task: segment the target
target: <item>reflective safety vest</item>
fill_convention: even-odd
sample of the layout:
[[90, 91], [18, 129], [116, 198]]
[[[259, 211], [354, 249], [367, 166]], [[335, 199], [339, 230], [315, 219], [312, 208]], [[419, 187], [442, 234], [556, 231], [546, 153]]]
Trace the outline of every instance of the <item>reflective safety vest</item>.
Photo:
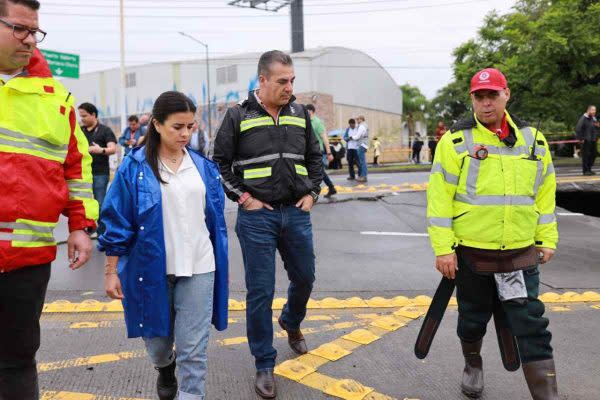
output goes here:
[[26, 266], [44, 264], [54, 260], [56, 253], [56, 243], [53, 232], [61, 213], [69, 217], [69, 231], [95, 227], [95, 221], [98, 217], [98, 204], [93, 198], [92, 188], [91, 159], [88, 150], [88, 142], [78, 126], [73, 105], [75, 100], [60, 83], [52, 78], [48, 65], [37, 49], [29, 65], [22, 75], [0, 84], [0, 272], [6, 272]]
[[558, 236], [555, 208], [556, 179], [548, 145], [543, 135], [520, 120], [513, 118], [507, 113], [506, 118], [517, 139], [513, 147], [508, 147], [474, 117], [461, 121], [442, 137], [437, 147], [427, 190], [427, 214], [430, 239], [436, 256], [453, 253], [456, 246], [461, 245], [482, 249], [503, 250], [523, 248], [534, 244], [539, 247], [556, 248]]
[[244, 192], [248, 192], [257, 199], [270, 203], [295, 203], [303, 196], [312, 192], [319, 193], [322, 176], [322, 156], [316, 137], [313, 133], [308, 115], [303, 106], [294, 102], [294, 98], [286, 105], [282, 107], [277, 118], [272, 118], [258, 101], [254, 92], [249, 92], [247, 100], [229, 109], [218, 132], [215, 140], [213, 160], [219, 164], [225, 192], [230, 199], [237, 201]]

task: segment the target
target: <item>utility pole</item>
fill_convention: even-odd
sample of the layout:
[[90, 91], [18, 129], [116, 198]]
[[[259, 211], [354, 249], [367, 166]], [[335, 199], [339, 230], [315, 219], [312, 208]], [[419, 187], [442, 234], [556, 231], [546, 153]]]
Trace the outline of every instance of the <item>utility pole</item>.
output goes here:
[[246, 8], [253, 8], [268, 11], [276, 12], [285, 7], [290, 5], [291, 27], [291, 45], [292, 53], [300, 52], [304, 51], [304, 37], [303, 14], [303, 0], [232, 0], [227, 4], [234, 6]]
[[292, 49], [292, 53], [295, 53], [304, 51], [304, 37], [303, 14], [303, 0], [293, 0], [290, 5], [291, 17], [291, 31]]
[[121, 113], [120, 111], [121, 117], [120, 121], [121, 123], [121, 134], [124, 130], [126, 125], [126, 83], [125, 60], [125, 43], [124, 20], [124, 0], [120, 0], [120, 67], [121, 89], [120, 103]]
[[178, 33], [200, 44], [205, 48], [206, 66], [207, 91], [207, 109], [208, 115], [207, 124], [207, 131], [209, 138], [212, 138], [212, 132], [211, 134], [212, 129], [211, 118], [211, 102], [210, 79], [210, 74], [209, 53], [209, 49], [208, 45], [192, 36], [184, 32], [181, 31]]

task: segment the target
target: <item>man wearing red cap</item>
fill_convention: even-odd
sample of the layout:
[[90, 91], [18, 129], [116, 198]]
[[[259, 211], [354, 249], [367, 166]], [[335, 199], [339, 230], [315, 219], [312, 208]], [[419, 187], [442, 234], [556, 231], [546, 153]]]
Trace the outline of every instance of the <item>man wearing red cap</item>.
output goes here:
[[[521, 363], [533, 400], [558, 400], [556, 379], [548, 320], [543, 317], [544, 305], [538, 298], [540, 275], [537, 265], [547, 263], [553, 256], [558, 240], [557, 224], [554, 212], [556, 181], [549, 148], [543, 135], [527, 123], [508, 113], [505, 108], [511, 94], [506, 79], [498, 69], [488, 68], [476, 73], [472, 78], [470, 91], [474, 114], [456, 123], [441, 139], [436, 152], [429, 183], [427, 216], [431, 241], [436, 257], [436, 267], [444, 277], [433, 300], [439, 306], [440, 297], [449, 300], [455, 285], [457, 289], [458, 311], [458, 335], [461, 341], [465, 362], [461, 389], [467, 395], [476, 399], [483, 392], [483, 373], [480, 352], [488, 321], [494, 316], [503, 361], [507, 369], [516, 371]], [[427, 350], [441, 316], [433, 305], [424, 322], [417, 346]]]

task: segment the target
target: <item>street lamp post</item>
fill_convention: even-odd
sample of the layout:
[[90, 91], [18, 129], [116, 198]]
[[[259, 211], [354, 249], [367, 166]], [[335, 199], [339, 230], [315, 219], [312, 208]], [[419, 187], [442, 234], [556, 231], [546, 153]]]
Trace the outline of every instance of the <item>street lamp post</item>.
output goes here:
[[212, 138], [212, 134], [211, 129], [212, 131], [211, 118], [211, 110], [210, 77], [209, 50], [208, 45], [203, 42], [184, 32], [181, 31], [178, 33], [198, 43], [203, 46], [204, 46], [205, 50], [206, 59], [207, 91], [207, 97], [208, 101], [207, 105], [208, 109], [208, 134], [209, 138]]
[[126, 102], [126, 83], [125, 60], [125, 36], [124, 13], [124, 0], [120, 0], [119, 8], [120, 16], [120, 75], [121, 87], [120, 100], [121, 116], [120, 120], [121, 128], [121, 132], [124, 132], [125, 127], [126, 123], [126, 111], [127, 107]]

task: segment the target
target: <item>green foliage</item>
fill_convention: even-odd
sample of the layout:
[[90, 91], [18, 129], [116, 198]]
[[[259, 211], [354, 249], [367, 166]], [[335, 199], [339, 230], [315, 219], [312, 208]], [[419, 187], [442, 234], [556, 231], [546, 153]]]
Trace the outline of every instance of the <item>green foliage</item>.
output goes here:
[[425, 121], [425, 111], [428, 110], [429, 104], [428, 100], [422, 93], [419, 88], [408, 84], [404, 84], [399, 86], [402, 91], [403, 97], [403, 119], [407, 124], [410, 137], [414, 136], [416, 121]]
[[430, 104], [433, 118], [441, 118], [448, 123], [459, 118], [471, 108], [468, 93], [470, 79], [474, 73], [483, 68], [492, 67], [500, 69], [507, 77], [511, 91], [509, 111], [534, 123], [541, 119], [544, 127], [550, 128], [548, 133], [561, 134], [572, 132], [579, 117], [585, 110], [588, 104], [600, 103], [600, 2], [592, 0], [520, 0], [509, 15], [499, 15], [493, 12], [486, 17], [477, 37], [459, 46], [454, 52], [454, 81], [440, 91]]

